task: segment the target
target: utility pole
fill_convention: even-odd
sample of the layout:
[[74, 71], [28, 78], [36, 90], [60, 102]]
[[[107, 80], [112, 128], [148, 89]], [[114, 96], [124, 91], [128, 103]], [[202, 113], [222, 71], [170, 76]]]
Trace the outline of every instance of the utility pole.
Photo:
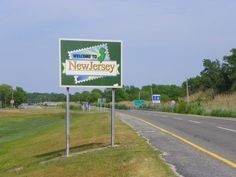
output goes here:
[[139, 90], [139, 101], [141, 97], [141, 92]]
[[153, 92], [152, 86], [151, 88], [151, 95], [152, 107], [153, 111], [154, 109], [154, 104], [152, 99], [154, 98], [152, 98]]
[[189, 92], [188, 79], [186, 79], [186, 90], [187, 100], [188, 105], [189, 103]]
[[11, 107], [12, 109], [14, 106], [14, 101], [13, 96], [14, 92], [12, 88], [12, 97], [10, 101]]
[[2, 108], [2, 96], [0, 92], [0, 112]]

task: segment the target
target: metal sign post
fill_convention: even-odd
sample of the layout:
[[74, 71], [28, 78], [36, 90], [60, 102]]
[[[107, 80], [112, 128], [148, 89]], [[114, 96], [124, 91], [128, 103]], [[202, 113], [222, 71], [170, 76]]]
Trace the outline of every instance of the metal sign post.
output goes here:
[[[158, 104], [162, 103], [161, 102], [161, 95], [157, 94], [153, 95], [152, 96], [152, 102], [155, 106], [156, 104], [156, 109], [158, 112]], [[160, 107], [160, 109], [161, 109], [161, 108]]]
[[66, 157], [69, 157], [69, 150], [70, 146], [69, 148], [70, 140], [70, 111], [69, 96], [69, 87], [67, 87], [66, 90], [67, 90], [66, 99]]
[[173, 113], [176, 106], [176, 104], [174, 100], [171, 101], [171, 107]]
[[112, 92], [112, 101], [111, 116], [111, 146], [114, 147], [115, 141], [115, 90], [113, 87]]
[[187, 94], [186, 92], [187, 98], [187, 102], [189, 105], [190, 100], [189, 102], [189, 90], [188, 79], [186, 79], [186, 90]]

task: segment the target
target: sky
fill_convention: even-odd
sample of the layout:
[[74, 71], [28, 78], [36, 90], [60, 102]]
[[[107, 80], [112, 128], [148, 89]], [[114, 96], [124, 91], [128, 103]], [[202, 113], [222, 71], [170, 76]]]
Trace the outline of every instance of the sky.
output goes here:
[[[134, 85], [139, 87], [150, 84], [172, 84], [181, 85], [186, 78], [194, 77], [199, 74], [202, 69], [202, 60], [206, 58], [222, 60], [223, 56], [230, 54], [230, 50], [236, 47], [236, 25], [235, 21], [236, 13], [236, 0], [192, 0], [124, 0], [114, 1], [104, 0], [94, 1], [88, 0], [84, 1], [76, 0], [0, 0], [0, 84], [8, 84], [14, 87], [19, 86], [28, 92], [64, 92], [65, 88], [59, 88], [59, 38], [101, 39], [110, 40], [123, 40], [123, 75], [124, 85]], [[74, 93], [83, 89], [77, 88], [72, 90]]]

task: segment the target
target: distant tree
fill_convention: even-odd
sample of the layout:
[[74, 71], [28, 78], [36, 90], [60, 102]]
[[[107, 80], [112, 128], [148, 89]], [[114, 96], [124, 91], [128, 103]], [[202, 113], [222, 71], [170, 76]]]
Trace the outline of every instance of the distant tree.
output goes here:
[[173, 100], [177, 100], [179, 96], [180, 97], [185, 95], [185, 91], [184, 88], [174, 85], [155, 85], [153, 84], [152, 86], [153, 94], [160, 94], [161, 96], [161, 100], [164, 101]]
[[140, 93], [140, 98], [141, 100], [145, 100], [150, 101], [151, 100], [151, 96], [150, 91], [145, 90], [141, 90]]
[[27, 93], [27, 102], [30, 103], [38, 103], [47, 101], [60, 102], [64, 102], [66, 98], [65, 95], [66, 94], [60, 93], [42, 93], [34, 92], [32, 93]]
[[90, 92], [95, 93], [99, 93], [97, 94], [101, 95], [104, 93], [99, 89], [94, 89]]
[[17, 108], [21, 103], [22, 103], [26, 102], [27, 98], [27, 94], [26, 93], [23, 89], [24, 88], [18, 87], [16, 87], [16, 90], [14, 92], [14, 99], [15, 103], [14, 103]]
[[11, 86], [6, 84], [2, 84], [1, 86], [0, 84], [0, 101], [2, 101], [3, 108], [4, 107], [6, 107], [10, 105], [11, 96], [13, 91], [12, 87]]
[[134, 101], [132, 100], [138, 99], [139, 95], [140, 88], [139, 90], [139, 88], [132, 85], [130, 86], [125, 86], [124, 88], [126, 92], [128, 95], [128, 100], [130, 101]]
[[[146, 100], [151, 100], [152, 99], [151, 95], [152, 85], [145, 85], [147, 86], [143, 86], [141, 89], [140, 94], [140, 98]], [[155, 91], [155, 86], [154, 89]]]
[[80, 100], [80, 94], [81, 93], [78, 92], [74, 93], [72, 96], [71, 94], [70, 100], [74, 102], [79, 102]]
[[102, 91], [98, 89], [93, 89], [90, 94], [89, 97], [89, 102], [94, 103], [96, 103], [99, 97], [100, 99], [102, 96]]
[[115, 94], [115, 98], [116, 102], [124, 101], [128, 100], [129, 97], [128, 94], [127, 94], [125, 89], [123, 88], [118, 88], [120, 89], [116, 89]]
[[82, 102], [89, 102], [90, 100], [89, 101], [90, 96], [90, 92], [88, 91], [84, 91], [80, 94], [79, 99], [79, 101]]
[[[193, 77], [188, 79], [189, 91], [191, 93], [196, 93], [194, 92], [200, 91], [207, 90], [205, 89], [211, 88], [211, 86], [209, 82], [208, 78], [207, 78], [203, 76], [195, 76], [197, 77]], [[182, 85], [182, 88], [185, 89], [186, 92], [186, 81], [184, 81]]]
[[111, 89], [105, 89], [103, 94], [103, 98], [105, 98], [107, 103], [111, 102], [112, 100], [112, 94]]

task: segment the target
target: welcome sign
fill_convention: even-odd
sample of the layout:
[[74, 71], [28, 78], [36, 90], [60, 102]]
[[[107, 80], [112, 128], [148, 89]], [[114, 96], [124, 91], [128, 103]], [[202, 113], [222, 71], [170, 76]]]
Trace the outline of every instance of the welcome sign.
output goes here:
[[117, 88], [121, 88], [122, 86], [122, 41], [94, 40], [72, 39], [59, 39], [60, 55], [60, 87], [96, 87]]

